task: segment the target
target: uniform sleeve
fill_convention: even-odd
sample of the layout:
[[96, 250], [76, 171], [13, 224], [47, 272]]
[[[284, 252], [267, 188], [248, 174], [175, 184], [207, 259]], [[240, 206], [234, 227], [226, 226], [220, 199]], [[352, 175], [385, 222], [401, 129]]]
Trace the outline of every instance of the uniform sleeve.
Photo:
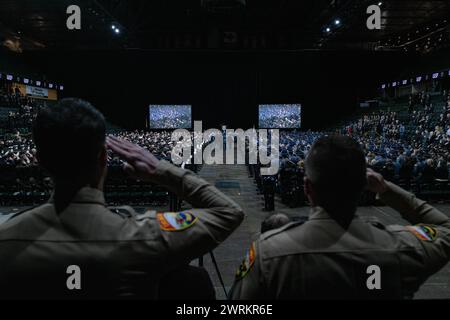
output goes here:
[[268, 299], [265, 295], [266, 290], [265, 290], [262, 266], [262, 260], [259, 248], [259, 242], [253, 243], [237, 271], [235, 277], [235, 281], [230, 292], [229, 297], [232, 300], [257, 300]]
[[[151, 227], [155, 233], [156, 241], [160, 243], [159, 247], [165, 252], [168, 260], [189, 261], [209, 252], [226, 239], [240, 224], [244, 217], [243, 211], [236, 203], [207, 182], [190, 171], [176, 167], [165, 161], [161, 161], [156, 170], [153, 182], [165, 187], [192, 205], [193, 209], [177, 212], [156, 212], [156, 219], [150, 220], [148, 225], [139, 224], [141, 229]], [[139, 229], [140, 234], [144, 233]]]
[[417, 247], [418, 257], [420, 263], [423, 267], [423, 279], [436, 272], [446, 264], [450, 258], [450, 219], [444, 214], [424, 201], [417, 198], [412, 194], [391, 183], [388, 183], [389, 187], [388, 191], [380, 195], [380, 199], [386, 204], [397, 210], [402, 216], [406, 220], [412, 224], [411, 226], [398, 226], [392, 228], [402, 232], [397, 233], [406, 241]]
[[389, 189], [378, 197], [387, 205], [398, 211], [402, 216], [406, 220], [412, 224], [424, 223], [425, 224], [441, 225], [448, 228], [450, 227], [450, 219], [446, 215], [422, 200], [416, 198], [414, 194], [408, 192], [393, 183], [387, 182]]

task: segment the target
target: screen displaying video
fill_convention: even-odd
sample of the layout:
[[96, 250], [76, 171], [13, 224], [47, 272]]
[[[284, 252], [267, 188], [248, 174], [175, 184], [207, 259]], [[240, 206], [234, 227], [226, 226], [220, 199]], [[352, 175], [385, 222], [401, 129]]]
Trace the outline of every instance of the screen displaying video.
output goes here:
[[275, 104], [271, 105], [259, 105], [259, 128], [268, 128], [291, 129], [297, 129], [301, 127], [301, 104]]
[[192, 124], [192, 109], [190, 105], [149, 105], [149, 129], [164, 129], [191, 128]]

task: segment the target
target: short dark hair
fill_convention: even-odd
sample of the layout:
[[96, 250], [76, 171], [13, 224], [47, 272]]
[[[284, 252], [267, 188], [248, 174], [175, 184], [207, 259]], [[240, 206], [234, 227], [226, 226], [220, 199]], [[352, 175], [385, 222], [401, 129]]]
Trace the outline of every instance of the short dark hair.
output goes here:
[[102, 114], [89, 103], [83, 100], [75, 98], [67, 98], [60, 101], [54, 106], [41, 109], [34, 122], [33, 131], [33, 137], [37, 150], [39, 162], [54, 178], [71, 179], [76, 179], [79, 183], [81, 179], [89, 179], [95, 172], [98, 157], [105, 143], [106, 129], [105, 120]]
[[280, 228], [287, 224], [291, 222], [291, 220], [287, 215], [283, 214], [274, 214], [264, 220], [261, 224], [261, 233], [264, 233], [268, 231]]
[[365, 156], [359, 144], [354, 140], [347, 136], [335, 135], [320, 137], [313, 145], [305, 162], [306, 174], [313, 186], [316, 194], [318, 205], [324, 208], [334, 219], [349, 222], [353, 217], [361, 194], [367, 183], [366, 163]]

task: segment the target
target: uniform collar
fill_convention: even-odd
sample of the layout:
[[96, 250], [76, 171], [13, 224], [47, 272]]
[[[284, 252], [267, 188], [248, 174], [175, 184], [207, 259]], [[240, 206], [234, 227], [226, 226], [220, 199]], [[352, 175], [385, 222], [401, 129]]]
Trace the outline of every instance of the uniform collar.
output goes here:
[[[77, 191], [77, 192], [73, 198], [72, 197], [71, 203], [87, 203], [85, 204], [93, 203], [105, 205], [105, 201], [104, 194], [101, 190], [95, 188], [89, 187], [84, 187]], [[54, 193], [53, 192], [50, 198], [48, 202], [53, 203], [54, 201]]]
[[[335, 220], [326, 212], [324, 208], [317, 206], [316, 207], [312, 207], [310, 213], [309, 220]], [[355, 212], [353, 219], [357, 219], [358, 217], [358, 216]]]
[[326, 212], [324, 208], [317, 206], [316, 207], [312, 207], [310, 213], [309, 220], [315, 220], [332, 219], [328, 213]]

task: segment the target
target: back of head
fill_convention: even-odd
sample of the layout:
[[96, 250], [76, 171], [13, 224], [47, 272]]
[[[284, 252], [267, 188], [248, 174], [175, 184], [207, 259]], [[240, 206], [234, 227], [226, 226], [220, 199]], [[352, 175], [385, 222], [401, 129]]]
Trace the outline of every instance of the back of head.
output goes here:
[[261, 233], [280, 228], [287, 224], [291, 222], [291, 220], [287, 215], [283, 214], [274, 214], [269, 217], [262, 222], [261, 227]]
[[46, 169], [53, 177], [56, 181], [69, 181], [80, 185], [88, 183], [98, 168], [98, 158], [105, 144], [105, 121], [103, 115], [89, 103], [80, 99], [68, 98], [60, 101], [56, 106], [44, 108], [39, 112], [34, 123], [33, 132], [33, 136], [37, 149], [37, 155], [40, 165]]
[[311, 183], [313, 188], [316, 205], [323, 207], [335, 220], [343, 222], [350, 222], [354, 215], [359, 198], [367, 183], [366, 164], [364, 153], [356, 141], [349, 137], [345, 136], [334, 135], [320, 138], [315, 142], [311, 149], [305, 162], [306, 170], [306, 174]]

